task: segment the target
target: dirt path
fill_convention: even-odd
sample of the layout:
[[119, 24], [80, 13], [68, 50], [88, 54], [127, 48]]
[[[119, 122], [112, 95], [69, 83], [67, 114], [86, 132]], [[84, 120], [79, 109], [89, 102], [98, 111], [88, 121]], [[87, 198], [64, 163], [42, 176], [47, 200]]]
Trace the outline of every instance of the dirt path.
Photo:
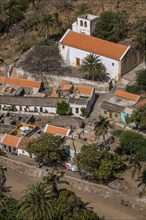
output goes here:
[[[97, 199], [95, 195], [87, 194], [75, 190], [75, 193], [85, 202], [89, 203], [88, 207], [90, 207], [100, 216], [105, 216], [107, 220], [144, 220], [146, 219], [146, 215], [142, 214], [142, 213], [128, 207], [127, 207], [120, 205], [113, 201], [109, 199]], [[7, 180], [7, 187], [10, 187], [10, 195], [18, 199], [22, 197], [23, 192], [26, 188], [27, 185], [35, 183], [40, 181], [40, 179], [30, 177], [18, 172], [14, 170], [8, 169], [7, 174], [6, 172]], [[67, 188], [71, 190], [72, 190], [69, 186], [65, 187]]]

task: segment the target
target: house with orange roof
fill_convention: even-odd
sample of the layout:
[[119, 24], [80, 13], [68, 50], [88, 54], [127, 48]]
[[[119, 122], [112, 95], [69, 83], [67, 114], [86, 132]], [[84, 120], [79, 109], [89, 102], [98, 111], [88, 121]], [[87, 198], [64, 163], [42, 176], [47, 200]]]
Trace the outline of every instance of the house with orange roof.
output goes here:
[[70, 134], [71, 130], [72, 129], [68, 129], [63, 127], [55, 126], [50, 124], [46, 124], [44, 131], [44, 133], [46, 133], [58, 136], [68, 136]]
[[[63, 59], [67, 65], [72, 65], [70, 66], [78, 67], [82, 64], [83, 60], [87, 55], [92, 54], [99, 56], [100, 61], [105, 65], [107, 73], [108, 73], [111, 79], [117, 80], [119, 79], [128, 72], [132, 69], [138, 65], [138, 56], [137, 52], [133, 53], [133, 49], [129, 46], [111, 42], [97, 38], [92, 36], [88, 36], [88, 34], [84, 34], [81, 30], [80, 32], [74, 29], [72, 30], [69, 29], [60, 40], [59, 43], [59, 47], [60, 53], [63, 58]], [[81, 24], [82, 19], [80, 19]]]
[[67, 98], [68, 100], [68, 102], [72, 110], [72, 114], [78, 117], [83, 116], [83, 111], [85, 112], [86, 110], [86, 114], [89, 114], [94, 103], [95, 99], [95, 88], [86, 86], [69, 84], [63, 84], [61, 83], [58, 88], [53, 88], [53, 91], [51, 96], [54, 97]]
[[6, 77], [0, 76], [0, 90], [1, 94], [10, 94], [15, 96], [26, 95], [31, 95], [37, 94], [37, 93], [42, 91], [44, 87], [43, 83], [40, 81], [34, 81], [20, 78]]
[[21, 122], [18, 126], [8, 134], [5, 134], [2, 139], [1, 141], [2, 149], [7, 152], [18, 155], [21, 155], [29, 157], [31, 156], [27, 150], [26, 149], [26, 148], [31, 136], [39, 129], [34, 125], [29, 124]]
[[110, 119], [114, 121], [121, 122], [122, 122], [126, 123], [127, 119], [127, 117], [130, 117], [135, 108], [134, 106], [141, 100], [141, 96], [140, 95], [136, 95], [122, 90], [116, 90], [116, 91], [113, 97], [107, 101], [103, 101], [102, 105], [101, 106], [102, 110], [101, 111], [102, 115], [109, 118]]

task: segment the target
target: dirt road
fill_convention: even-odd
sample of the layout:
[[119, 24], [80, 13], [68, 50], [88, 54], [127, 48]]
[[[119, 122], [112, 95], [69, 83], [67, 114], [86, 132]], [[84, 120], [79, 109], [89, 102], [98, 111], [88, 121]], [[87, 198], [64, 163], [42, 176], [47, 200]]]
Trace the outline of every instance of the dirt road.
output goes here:
[[[120, 205], [113, 201], [109, 199], [99, 199], [94, 195], [89, 194], [85, 194], [80, 191], [75, 191], [75, 192], [84, 202], [88, 202], [89, 203], [88, 207], [90, 207], [100, 216], [104, 216], [108, 220], [145, 220], [146, 218], [146, 212], [145, 214], [137, 211], [128, 207], [127, 207]], [[22, 174], [14, 170], [8, 169], [7, 174], [6, 172], [7, 180], [7, 187], [9, 187], [10, 191], [10, 195], [18, 199], [22, 196], [24, 190], [25, 190], [27, 185], [35, 183], [40, 181], [40, 179], [33, 178]], [[73, 190], [68, 186], [64, 186], [67, 188], [71, 190]]]

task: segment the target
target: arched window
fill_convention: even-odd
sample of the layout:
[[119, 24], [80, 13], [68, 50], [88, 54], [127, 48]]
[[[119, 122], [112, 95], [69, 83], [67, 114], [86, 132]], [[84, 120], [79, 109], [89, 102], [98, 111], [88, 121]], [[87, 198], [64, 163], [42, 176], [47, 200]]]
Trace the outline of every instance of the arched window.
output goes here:
[[83, 26], [83, 22], [84, 21], [80, 20], [80, 26]]
[[87, 27], [87, 22], [85, 20], [84, 25], [84, 27]]

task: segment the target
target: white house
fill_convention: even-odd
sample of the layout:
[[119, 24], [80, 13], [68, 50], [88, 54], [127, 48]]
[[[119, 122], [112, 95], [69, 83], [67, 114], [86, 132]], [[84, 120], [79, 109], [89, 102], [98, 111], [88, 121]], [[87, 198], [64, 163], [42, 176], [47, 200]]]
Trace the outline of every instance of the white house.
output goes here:
[[72, 29], [75, 33], [76, 32], [83, 34], [90, 35], [88, 36], [92, 35], [93, 32], [95, 28], [95, 26], [100, 17], [98, 16], [93, 15], [89, 14], [85, 14], [80, 16], [76, 19], [78, 20], [72, 24]]
[[9, 134], [5, 134], [2, 139], [1, 141], [2, 149], [8, 152], [13, 154], [27, 156], [27, 157], [31, 157], [31, 156], [27, 150], [26, 152], [26, 145], [29, 139], [30, 138], [24, 137], [20, 137]]
[[59, 42], [59, 47], [60, 53], [63, 59], [67, 65], [70, 65], [75, 67], [79, 67], [85, 57], [90, 54], [94, 54], [98, 56], [101, 61], [105, 66], [107, 71], [108, 72], [111, 79], [116, 79], [120, 78], [125, 74], [136, 66], [138, 62], [138, 58], [136, 54], [132, 52], [133, 48], [132, 50], [130, 46], [127, 46], [116, 43], [111, 42], [94, 37], [79, 33], [73, 31], [69, 29], [64, 35]]

